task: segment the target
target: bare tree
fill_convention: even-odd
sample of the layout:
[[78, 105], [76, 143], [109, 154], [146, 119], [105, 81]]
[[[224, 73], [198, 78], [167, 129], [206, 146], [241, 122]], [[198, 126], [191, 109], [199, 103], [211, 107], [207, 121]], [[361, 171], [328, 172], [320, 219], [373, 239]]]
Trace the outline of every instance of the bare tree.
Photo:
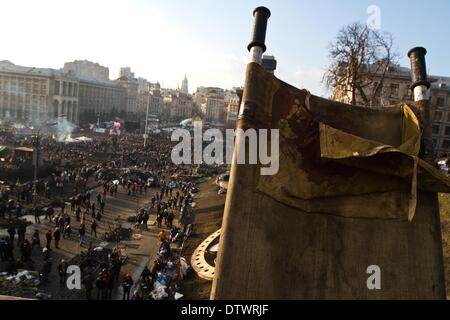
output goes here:
[[351, 104], [355, 106], [357, 93], [365, 106], [371, 106], [377, 101], [377, 97], [381, 94], [385, 77], [390, 65], [398, 63], [398, 55], [393, 48], [393, 38], [391, 34], [387, 33], [382, 33], [358, 22], [347, 26], [340, 30], [335, 41], [329, 44], [329, 56], [331, 61], [330, 65], [324, 75], [323, 80], [328, 88], [343, 90], [347, 94], [351, 94]]

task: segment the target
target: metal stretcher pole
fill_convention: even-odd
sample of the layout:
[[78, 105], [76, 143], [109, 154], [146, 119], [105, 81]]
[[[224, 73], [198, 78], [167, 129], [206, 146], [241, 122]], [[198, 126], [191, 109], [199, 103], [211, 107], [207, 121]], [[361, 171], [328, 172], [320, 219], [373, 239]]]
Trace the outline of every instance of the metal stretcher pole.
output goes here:
[[[411, 88], [414, 94], [414, 99], [418, 108], [419, 116], [423, 132], [420, 157], [429, 163], [434, 166], [435, 158], [435, 151], [432, 138], [432, 124], [430, 112], [429, 94], [430, 84], [427, 76], [425, 56], [427, 52], [425, 48], [421, 47], [416, 47], [407, 52], [411, 62], [412, 82]], [[420, 228], [420, 224], [427, 225], [427, 232], [433, 233], [433, 246], [435, 263], [434, 274], [437, 283], [437, 287], [433, 287], [434, 294], [433, 298], [446, 300], [446, 290], [444, 262], [441, 231], [440, 214], [438, 197], [438, 193], [420, 191], [419, 189], [417, 204], [418, 209], [416, 214], [418, 217], [423, 216], [426, 222], [420, 221], [422, 219], [416, 218], [415, 224], [417, 229], [416, 234], [420, 232], [424, 232], [424, 228]]]
[[258, 7], [253, 11], [254, 21], [252, 39], [248, 46], [248, 49], [250, 53], [250, 62], [254, 62], [261, 65], [262, 60], [262, 56], [266, 49], [265, 41], [267, 26], [268, 19], [271, 14], [269, 9], [265, 7]]
[[[251, 72], [247, 72], [239, 113], [232, 164], [231, 168], [223, 219], [220, 242], [211, 294], [211, 299], [226, 299], [234, 296], [233, 291], [237, 286], [232, 283], [238, 278], [231, 276], [230, 269], [236, 270], [240, 262], [233, 258], [237, 252], [245, 252], [245, 247], [241, 245], [236, 249], [236, 244], [243, 240], [236, 240], [236, 233], [243, 234], [251, 233], [253, 226], [252, 221], [257, 219], [248, 204], [252, 201], [249, 189], [244, 187], [253, 179], [257, 166], [250, 164], [237, 164], [241, 145], [246, 147], [240, 152], [244, 152], [245, 160], [249, 154], [249, 143], [245, 137], [244, 131], [255, 126], [252, 122], [256, 113], [259, 109], [255, 102], [248, 98], [253, 96], [252, 76]], [[270, 10], [264, 7], [258, 7], [253, 11], [254, 23], [251, 41], [247, 48], [250, 53], [250, 59], [247, 71], [251, 69], [253, 63], [262, 64], [262, 54], [266, 51], [265, 41], [268, 18], [270, 17]], [[244, 273], [239, 279], [240, 284], [250, 282], [249, 273]], [[241, 292], [241, 297], [248, 296], [249, 292]]]
[[432, 138], [432, 128], [430, 111], [429, 100], [429, 95], [430, 83], [427, 76], [425, 55], [427, 54], [427, 50], [422, 47], [415, 47], [408, 52], [408, 56], [410, 59], [411, 64], [412, 80], [411, 90], [413, 90], [414, 96], [414, 100], [417, 104], [419, 108], [419, 114], [423, 132], [421, 156], [422, 158], [431, 162], [434, 160], [435, 156], [434, 148]]

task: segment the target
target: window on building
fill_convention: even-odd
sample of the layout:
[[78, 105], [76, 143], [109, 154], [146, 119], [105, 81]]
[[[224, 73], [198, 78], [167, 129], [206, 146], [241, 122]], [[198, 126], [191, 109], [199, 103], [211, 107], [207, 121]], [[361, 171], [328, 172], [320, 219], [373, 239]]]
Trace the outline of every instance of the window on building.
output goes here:
[[446, 126], [445, 129], [445, 134], [446, 136], [450, 136], [450, 126]]
[[445, 105], [445, 98], [443, 97], [438, 97], [436, 101], [436, 105], [439, 107], [444, 107]]
[[60, 95], [60, 81], [56, 80], [55, 83], [54, 92], [55, 90], [55, 95]]
[[17, 83], [15, 78], [12, 78], [11, 82], [10, 83], [10, 91], [12, 92], [16, 92], [17, 90]]
[[391, 84], [390, 87], [390, 97], [395, 97], [395, 98], [399, 96], [399, 88], [400, 88], [399, 84]]
[[445, 149], [450, 149], [450, 140], [444, 140], [442, 144], [442, 148]]
[[440, 126], [438, 125], [433, 125], [432, 129], [432, 133], [435, 135], [438, 135], [440, 131]]
[[19, 86], [18, 91], [22, 93], [26, 92], [25, 91], [25, 81], [24, 79], [20, 79], [19, 82]]
[[39, 81], [37, 80], [33, 80], [33, 91], [31, 91], [35, 94], [38, 94], [39, 92]]
[[433, 121], [442, 121], [442, 112], [440, 111], [435, 111], [434, 114]]
[[3, 89], [4, 91], [8, 91], [9, 89], [9, 77], [4, 76], [6, 77], [4, 77], [3, 85]]
[[26, 93], [31, 93], [32, 91], [32, 84], [31, 80], [26, 80]]

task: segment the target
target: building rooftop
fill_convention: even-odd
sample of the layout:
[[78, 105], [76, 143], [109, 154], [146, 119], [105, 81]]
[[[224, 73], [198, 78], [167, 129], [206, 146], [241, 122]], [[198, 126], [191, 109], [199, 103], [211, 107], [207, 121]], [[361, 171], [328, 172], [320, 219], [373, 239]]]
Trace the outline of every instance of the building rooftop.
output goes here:
[[69, 70], [68, 72], [61, 68], [62, 69], [43, 68], [29, 67], [17, 65], [7, 60], [2, 60], [4, 61], [0, 61], [0, 72], [4, 72], [19, 73], [27, 74], [39, 76], [56, 77], [60, 77], [71, 78], [75, 80], [101, 84], [104, 85], [115, 85], [115, 82], [111, 80], [103, 80], [97, 79], [90, 77], [75, 74]]
[[7, 60], [2, 60], [4, 61], [0, 61], [0, 71], [16, 73], [25, 73], [34, 75], [53, 76], [59, 75], [62, 76], [66, 76], [69, 74], [65, 74], [62, 70], [53, 69], [49, 68], [42, 68], [28, 67], [16, 65], [13, 63]]

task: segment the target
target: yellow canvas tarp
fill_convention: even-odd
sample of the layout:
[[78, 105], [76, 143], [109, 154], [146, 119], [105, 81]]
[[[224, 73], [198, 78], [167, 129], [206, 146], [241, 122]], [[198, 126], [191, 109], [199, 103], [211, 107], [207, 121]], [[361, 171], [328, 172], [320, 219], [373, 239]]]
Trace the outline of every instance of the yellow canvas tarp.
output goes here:
[[[438, 200], [435, 191], [449, 192], [449, 181], [446, 176], [419, 158], [420, 152], [421, 130], [418, 115], [423, 106], [419, 104], [404, 104], [386, 108], [365, 108], [335, 102], [311, 95], [308, 91], [297, 89], [279, 80], [255, 63], [248, 65], [240, 118], [237, 125], [238, 129], [279, 129], [279, 172], [272, 176], [261, 175], [261, 164], [233, 164], [231, 168], [219, 247], [211, 295], [213, 299], [445, 299], [445, 287]], [[368, 266], [378, 265], [382, 271], [382, 290], [368, 290]], [[235, 160], [243, 143], [241, 139], [236, 139]], [[245, 156], [251, 155], [246, 147]]]
[[251, 96], [247, 95], [246, 99], [262, 107], [261, 112], [256, 113], [254, 121], [247, 125], [260, 129], [279, 129], [280, 142], [279, 147], [280, 156], [278, 174], [271, 176], [255, 176], [255, 190], [283, 203], [310, 213], [322, 213], [354, 218], [367, 218], [412, 220], [416, 209], [417, 195], [417, 188], [428, 191], [443, 192], [450, 192], [450, 179], [438, 170], [419, 158], [421, 138], [421, 130], [419, 121], [414, 111], [418, 108], [413, 104], [403, 104], [385, 108], [370, 108], [347, 105], [313, 96], [307, 91], [297, 89], [279, 80], [271, 74], [266, 72], [257, 64], [249, 66], [246, 76], [252, 78]]

